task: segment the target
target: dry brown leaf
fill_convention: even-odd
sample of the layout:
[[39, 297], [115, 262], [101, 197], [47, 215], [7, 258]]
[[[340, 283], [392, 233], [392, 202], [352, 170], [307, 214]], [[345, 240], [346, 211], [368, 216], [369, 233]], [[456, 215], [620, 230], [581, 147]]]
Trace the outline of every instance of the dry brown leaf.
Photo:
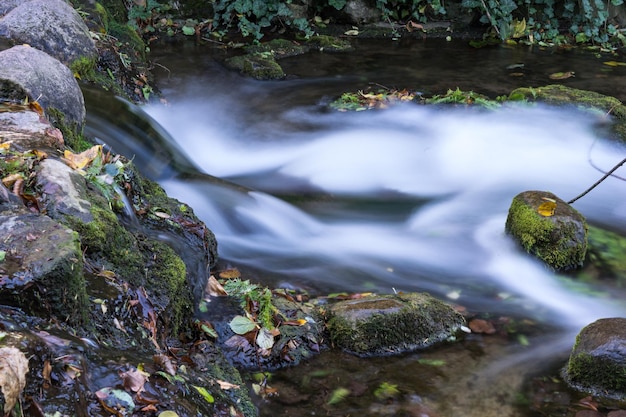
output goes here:
[[5, 401], [4, 408], [4, 413], [7, 414], [11, 411], [17, 402], [26, 384], [26, 374], [28, 371], [28, 359], [19, 349], [11, 347], [0, 348], [0, 387], [4, 396]]
[[121, 373], [120, 376], [123, 381], [123, 385], [125, 389], [129, 389], [134, 392], [138, 393], [144, 390], [144, 386], [148, 379], [149, 374], [138, 369], [133, 370]]
[[81, 169], [85, 167], [90, 164], [93, 160], [102, 155], [102, 145], [94, 145], [94, 146], [79, 154], [75, 154], [69, 150], [65, 150], [64, 155], [64, 161], [73, 169]]
[[167, 373], [173, 376], [176, 375], [176, 368], [175, 366], [167, 355], [163, 354], [153, 355], [153, 360], [157, 366], [158, 365], [161, 368]]
[[242, 277], [240, 271], [236, 268], [232, 268], [230, 269], [224, 270], [219, 272], [219, 277], [222, 279], [232, 279], [238, 278]]
[[220, 387], [220, 389], [225, 390], [235, 389], [239, 389], [240, 387], [239, 385], [233, 384], [229, 382], [217, 379], [213, 381], [216, 382]]
[[223, 287], [212, 274], [209, 278], [205, 291], [205, 293], [211, 296], [217, 297], [222, 296], [226, 296], [228, 295], [224, 288]]

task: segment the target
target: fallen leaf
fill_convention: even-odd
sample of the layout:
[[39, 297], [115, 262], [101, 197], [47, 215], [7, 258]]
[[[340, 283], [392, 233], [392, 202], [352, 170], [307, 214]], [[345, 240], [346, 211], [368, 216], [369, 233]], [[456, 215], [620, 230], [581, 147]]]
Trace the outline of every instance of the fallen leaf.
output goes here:
[[0, 385], [4, 398], [4, 413], [7, 414], [11, 411], [17, 402], [26, 384], [26, 374], [28, 371], [28, 359], [19, 349], [11, 347], [0, 348]]
[[117, 416], [131, 415], [135, 408], [135, 404], [131, 396], [125, 390], [115, 389], [109, 387], [105, 387], [97, 391], [95, 394], [103, 408], [107, 411]]
[[102, 156], [102, 145], [94, 145], [94, 146], [79, 154], [75, 154], [69, 150], [65, 150], [64, 155], [64, 160], [68, 166], [69, 166], [73, 169], [81, 169], [85, 167], [91, 163], [95, 159]]
[[338, 403], [344, 400], [350, 393], [350, 391], [346, 388], [341, 387], [336, 389], [331, 393], [331, 394], [330, 398], [327, 403], [329, 405], [333, 405]]
[[201, 396], [209, 403], [213, 403], [214, 401], [214, 397], [210, 394], [206, 388], [198, 386], [192, 385]]
[[260, 348], [268, 350], [272, 348], [274, 344], [274, 336], [271, 331], [264, 327], [259, 330], [256, 339], [256, 343]]
[[148, 379], [149, 374], [137, 369], [121, 373], [120, 376], [123, 381], [123, 385], [125, 389], [129, 389], [134, 392], [138, 393], [144, 390], [144, 386]]
[[233, 384], [229, 382], [217, 379], [213, 381], [219, 384], [221, 390], [239, 389], [240, 387], [239, 385]]
[[209, 295], [214, 297], [227, 296], [227, 293], [222, 286], [212, 274], [209, 278], [205, 291], [205, 293]]
[[474, 319], [469, 322], [469, 327], [473, 333], [491, 334], [495, 334], [496, 330], [492, 323], [486, 320], [482, 319]]
[[557, 206], [556, 202], [551, 201], [547, 201], [541, 204], [540, 204], [537, 210], [537, 212], [541, 215], [545, 217], [549, 217], [554, 215]]
[[626, 66], [626, 62], [611, 61], [608, 61], [604, 62], [605, 65], [613, 67], [622, 66]]
[[236, 268], [230, 268], [232, 269], [227, 269], [219, 272], [219, 277], [222, 279], [232, 279], [238, 278], [242, 277], [240, 271]]
[[153, 355], [153, 360], [156, 365], [157, 365], [170, 375], [175, 375], [176, 373], [176, 368], [169, 357], [167, 355], [163, 354]]
[[566, 72], [557, 72], [549, 75], [549, 78], [553, 80], [562, 80], [576, 76], [574, 71], [568, 71]]
[[359, 31], [355, 29], [352, 29], [345, 32], [344, 31], [344, 35], [351, 36], [357, 36], [359, 35]]
[[233, 318], [229, 324], [229, 326], [233, 332], [239, 335], [242, 335], [254, 330], [257, 328], [257, 324], [253, 321], [247, 317], [238, 315]]

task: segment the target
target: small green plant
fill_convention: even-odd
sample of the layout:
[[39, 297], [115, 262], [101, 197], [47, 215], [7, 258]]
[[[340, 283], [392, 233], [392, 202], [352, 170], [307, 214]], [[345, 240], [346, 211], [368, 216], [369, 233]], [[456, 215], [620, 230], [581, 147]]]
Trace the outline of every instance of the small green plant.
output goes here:
[[375, 397], [380, 400], [385, 400], [397, 397], [401, 393], [398, 389], [396, 384], [392, 384], [387, 382], [382, 382], [379, 386], [374, 392]]

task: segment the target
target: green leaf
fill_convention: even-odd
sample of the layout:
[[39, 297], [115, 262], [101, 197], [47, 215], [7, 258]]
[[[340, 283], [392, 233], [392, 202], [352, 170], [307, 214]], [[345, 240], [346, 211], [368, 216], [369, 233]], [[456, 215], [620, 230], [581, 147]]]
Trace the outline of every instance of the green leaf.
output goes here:
[[257, 327], [256, 323], [250, 319], [244, 316], [238, 315], [233, 318], [229, 324], [231, 330], [237, 334], [242, 335], [247, 333], [256, 329]]
[[214, 397], [203, 387], [192, 385], [203, 398], [209, 403], [214, 403]]
[[3, 262], [5, 259], [6, 255], [6, 251], [2, 250], [0, 250], [0, 262]]
[[190, 36], [195, 35], [195, 28], [193, 27], [187, 26], [183, 26], [182, 29], [183, 34], [187, 36]]
[[263, 349], [270, 349], [273, 347], [274, 343], [274, 337], [270, 331], [264, 327], [263, 326], [258, 333], [256, 338], [256, 342], [259, 347]]
[[341, 387], [336, 389], [335, 389], [332, 393], [327, 403], [329, 405], [333, 405], [338, 403], [344, 400], [350, 393], [350, 391], [346, 388]]

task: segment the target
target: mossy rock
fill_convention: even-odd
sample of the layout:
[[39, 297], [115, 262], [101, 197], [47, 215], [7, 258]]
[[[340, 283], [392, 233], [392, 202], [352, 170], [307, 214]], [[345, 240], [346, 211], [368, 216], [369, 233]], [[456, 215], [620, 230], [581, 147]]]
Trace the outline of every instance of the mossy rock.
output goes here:
[[307, 40], [307, 45], [326, 52], [342, 52], [351, 51], [353, 48], [352, 44], [348, 40], [337, 37], [326, 35], [315, 35]]
[[509, 95], [509, 100], [520, 100], [539, 101], [554, 105], [568, 105], [580, 107], [587, 109], [595, 109], [613, 117], [614, 123], [612, 127], [613, 131], [621, 141], [626, 141], [626, 106], [620, 101], [614, 97], [605, 95], [591, 91], [572, 88], [561, 85], [549, 85], [535, 88], [529, 87], [519, 88], [512, 91]]
[[279, 59], [294, 56], [301, 55], [309, 51], [311, 47], [302, 45], [286, 39], [275, 39], [268, 42], [252, 45], [245, 48], [245, 49], [248, 54], [263, 53], [271, 53], [275, 59]]
[[587, 225], [583, 216], [568, 204], [550, 192], [540, 191], [525, 191], [514, 197], [510, 207], [505, 227], [506, 233], [512, 236], [525, 251], [533, 255], [555, 270], [567, 270], [577, 268], [583, 265], [587, 248]]
[[363, 357], [393, 355], [425, 348], [453, 337], [465, 322], [464, 318], [450, 306], [426, 293], [409, 293], [394, 295], [376, 295], [353, 300], [338, 301], [327, 310], [328, 317], [327, 326], [332, 342], [337, 346], [350, 353]]
[[229, 68], [240, 71], [244, 75], [252, 77], [259, 80], [275, 80], [284, 78], [285, 74], [281, 66], [276, 61], [274, 55], [270, 52], [257, 52], [229, 58], [224, 62]]
[[587, 254], [584, 267], [576, 276], [582, 279], [615, 279], [617, 287], [622, 287], [626, 286], [626, 237], [614, 232], [598, 227], [590, 225], [588, 229], [588, 243]]
[[623, 400], [626, 396], [626, 318], [608, 318], [598, 320], [582, 329], [578, 335], [567, 365], [565, 372], [566, 381], [574, 388], [580, 391], [590, 393], [595, 396]]

